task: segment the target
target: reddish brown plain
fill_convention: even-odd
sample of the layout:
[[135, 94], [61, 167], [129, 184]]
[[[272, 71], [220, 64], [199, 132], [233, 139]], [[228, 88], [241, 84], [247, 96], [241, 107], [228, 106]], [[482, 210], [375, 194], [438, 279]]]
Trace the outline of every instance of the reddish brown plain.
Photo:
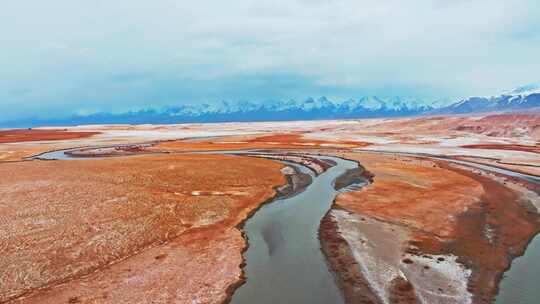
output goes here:
[[20, 142], [41, 141], [66, 140], [83, 138], [98, 134], [100, 132], [79, 132], [62, 130], [54, 129], [16, 129], [14, 130], [0, 130], [0, 143], [11, 143]]
[[142, 156], [96, 160], [50, 161], [37, 161], [1, 164], [0, 169], [2, 180], [0, 187], [0, 240], [2, 256], [0, 260], [0, 302], [33, 303], [133, 303], [139, 302], [180, 303], [192, 302], [221, 303], [226, 299], [228, 288], [241, 278], [241, 253], [245, 243], [237, 226], [262, 203], [274, 195], [273, 187], [286, 182], [279, 170], [282, 165], [265, 159], [207, 155], [169, 155], [165, 156]]
[[[415, 254], [451, 254], [457, 256], [459, 261], [473, 272], [467, 289], [473, 294], [473, 303], [490, 303], [497, 291], [498, 283], [503, 273], [510, 265], [513, 258], [522, 254], [531, 238], [540, 231], [540, 227], [537, 214], [529, 211], [522, 203], [519, 194], [501, 182], [489, 177], [483, 176], [462, 168], [456, 168], [444, 162], [411, 157], [404, 157], [365, 153], [346, 155], [352, 159], [357, 160], [375, 176], [373, 183], [360, 191], [341, 194], [336, 200], [336, 207], [341, 208], [360, 215], [364, 215], [414, 231], [408, 242], [414, 248]], [[487, 229], [492, 229], [497, 232], [496, 241], [491, 241], [484, 236]], [[404, 246], [404, 253], [411, 250]], [[344, 264], [345, 268], [354, 266]]]

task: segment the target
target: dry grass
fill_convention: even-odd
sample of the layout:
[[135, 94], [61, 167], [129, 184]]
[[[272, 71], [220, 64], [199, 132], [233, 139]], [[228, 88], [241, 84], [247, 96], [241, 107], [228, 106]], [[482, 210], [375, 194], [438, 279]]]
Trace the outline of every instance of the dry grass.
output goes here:
[[[0, 164], [0, 175], [2, 179], [0, 186], [0, 241], [2, 258], [0, 262], [0, 301], [19, 296], [34, 289], [73, 279], [135, 254], [144, 248], [166, 242], [195, 229], [207, 229], [211, 236], [213, 230], [231, 229], [247, 216], [248, 212], [273, 195], [273, 186], [285, 182], [279, 171], [281, 165], [267, 160], [226, 156], [196, 155], [171, 156], [146, 156], [97, 160], [53, 161], [40, 161]], [[196, 189], [207, 195], [191, 195]], [[212, 195], [212, 190], [229, 195]], [[239, 275], [232, 273], [229, 278]]]

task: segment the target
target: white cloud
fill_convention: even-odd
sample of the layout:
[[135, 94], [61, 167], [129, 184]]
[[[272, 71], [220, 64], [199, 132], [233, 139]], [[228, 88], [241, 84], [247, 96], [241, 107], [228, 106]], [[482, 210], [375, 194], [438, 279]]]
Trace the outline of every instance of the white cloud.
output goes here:
[[[81, 102], [99, 109], [138, 106], [154, 102], [191, 101], [208, 98], [218, 98], [220, 90], [210, 88], [211, 96], [203, 89], [214, 84], [256, 75], [285, 74], [310, 80], [313, 84], [293, 93], [309, 95], [327, 90], [334, 95], [362, 92], [382, 94], [433, 94], [437, 92], [442, 95], [487, 94], [538, 79], [540, 44], [540, 6], [534, 0], [457, 0], [372, 0], [300, 1], [271, 0], [204, 1], [142, 0], [93, 1], [57, 0], [45, 1], [12, 0], [3, 2], [0, 12], [0, 35], [2, 42], [0, 61], [0, 110], [8, 115], [20, 115], [24, 110], [61, 108], [78, 111]], [[233, 91], [244, 97], [260, 98], [277, 90], [271, 83], [257, 95], [251, 89]], [[185, 94], [174, 86], [183, 87], [176, 82], [189, 79], [194, 89]], [[126, 85], [125, 78], [118, 79], [117, 75], [147, 75]], [[28, 106], [14, 109], [12, 104], [23, 102]], [[110, 81], [125, 81], [112, 85]], [[234, 98], [234, 93], [224, 97]]]

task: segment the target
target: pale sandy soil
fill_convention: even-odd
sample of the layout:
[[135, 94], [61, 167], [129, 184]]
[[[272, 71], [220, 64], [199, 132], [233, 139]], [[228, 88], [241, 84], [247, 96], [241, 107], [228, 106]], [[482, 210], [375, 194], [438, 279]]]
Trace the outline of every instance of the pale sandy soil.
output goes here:
[[[381, 221], [372, 217], [337, 209], [332, 211], [330, 215], [338, 224], [338, 230], [350, 246], [354, 257], [361, 272], [374, 292], [383, 303], [397, 303], [391, 299], [401, 297], [401, 291], [393, 289], [393, 282], [400, 280], [410, 283], [414, 292], [413, 299], [401, 302], [410, 303], [471, 303], [472, 294], [466, 288], [471, 271], [456, 261], [456, 257], [451, 255], [421, 255], [405, 253], [405, 246], [412, 233], [410, 227]], [[345, 267], [356, 267], [356, 265], [345, 265]], [[412, 261], [410, 264], [402, 261]], [[437, 259], [445, 259], [441, 262]]]

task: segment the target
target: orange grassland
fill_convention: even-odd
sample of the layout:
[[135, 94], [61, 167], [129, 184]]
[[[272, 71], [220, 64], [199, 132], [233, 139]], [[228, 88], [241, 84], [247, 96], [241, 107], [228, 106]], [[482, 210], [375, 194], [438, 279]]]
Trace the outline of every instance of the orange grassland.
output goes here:
[[63, 130], [53, 129], [16, 129], [12, 130], [0, 130], [0, 143], [10, 143], [21, 142], [40, 141], [67, 140], [89, 137], [100, 133], [98, 132], [76, 132]]
[[[364, 153], [350, 153], [345, 156], [358, 161], [374, 175], [374, 182], [359, 191], [340, 194], [336, 200], [336, 207], [361, 215], [364, 215], [414, 231], [403, 250], [407, 251], [410, 245], [421, 253], [436, 254], [451, 254], [457, 256], [459, 261], [473, 271], [468, 287], [474, 296], [473, 303], [489, 303], [496, 292], [500, 276], [510, 265], [513, 258], [522, 254], [531, 238], [540, 231], [537, 213], [528, 212], [527, 206], [522, 206], [519, 194], [507, 186], [505, 182], [439, 161], [432, 161], [420, 158]], [[497, 242], [492, 242], [484, 236], [487, 229], [492, 229], [496, 232]]]
[[280, 172], [281, 164], [264, 159], [217, 155], [164, 155], [88, 160], [58, 161], [34, 161], [0, 164], [0, 207], [0, 302], [19, 303], [158, 303], [221, 303], [227, 298], [230, 288], [241, 281], [242, 252], [246, 245], [238, 226], [259, 206], [274, 195], [274, 186], [284, 184], [285, 180]]

